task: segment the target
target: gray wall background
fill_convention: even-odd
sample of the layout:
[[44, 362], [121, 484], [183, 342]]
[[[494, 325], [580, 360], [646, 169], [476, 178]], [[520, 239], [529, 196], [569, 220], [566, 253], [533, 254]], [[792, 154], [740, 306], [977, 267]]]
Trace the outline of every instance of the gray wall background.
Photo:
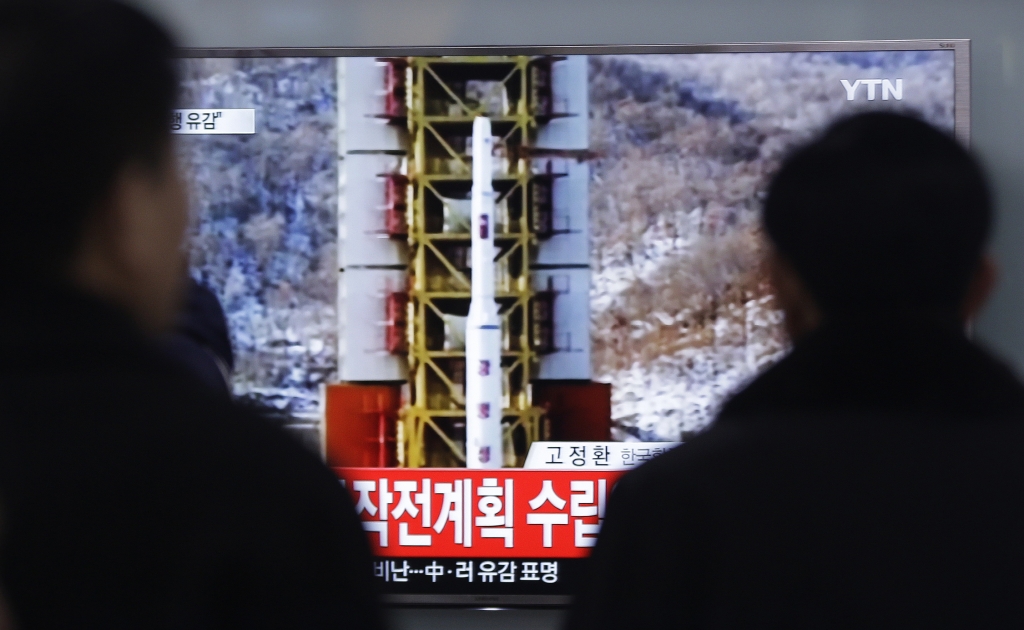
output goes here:
[[[972, 144], [990, 171], [999, 210], [992, 250], [1002, 272], [997, 291], [975, 328], [980, 339], [1024, 374], [1024, 184], [1024, 0], [134, 0], [171, 23], [185, 45], [238, 47], [523, 44], [636, 44], [924, 38], [968, 38], [972, 40]], [[398, 611], [391, 617], [398, 628], [543, 628], [556, 626], [560, 615], [551, 611], [432, 611]]]

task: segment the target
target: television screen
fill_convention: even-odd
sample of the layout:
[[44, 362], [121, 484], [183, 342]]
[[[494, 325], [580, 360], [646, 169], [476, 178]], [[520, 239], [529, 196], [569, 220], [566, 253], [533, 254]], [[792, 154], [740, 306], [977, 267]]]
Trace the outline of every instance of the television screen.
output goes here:
[[377, 556], [374, 572], [383, 592], [396, 603], [555, 604], [563, 602], [599, 528], [604, 503], [619, 474], [707, 427], [724, 398], [786, 353], [787, 343], [761, 260], [765, 248], [758, 215], [768, 181], [788, 151], [843, 115], [880, 109], [913, 113], [968, 141], [968, 41], [957, 40], [700, 46], [440, 49], [185, 50], [181, 60], [181, 100], [171, 124], [192, 190], [191, 271], [223, 301], [237, 358], [232, 389], [321, 453], [351, 491]]

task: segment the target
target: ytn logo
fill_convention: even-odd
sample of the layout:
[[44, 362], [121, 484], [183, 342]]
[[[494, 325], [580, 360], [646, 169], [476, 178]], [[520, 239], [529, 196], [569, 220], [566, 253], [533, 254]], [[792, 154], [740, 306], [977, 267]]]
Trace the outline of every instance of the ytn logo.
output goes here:
[[903, 100], [903, 79], [899, 78], [894, 81], [887, 79], [860, 79], [853, 82], [844, 79], [840, 81], [846, 92], [847, 100], [851, 101], [855, 100], [858, 90], [862, 85], [866, 87], [867, 100], [871, 101], [876, 100], [876, 88], [881, 85], [881, 90], [882, 100], [889, 100], [891, 95], [896, 100]]

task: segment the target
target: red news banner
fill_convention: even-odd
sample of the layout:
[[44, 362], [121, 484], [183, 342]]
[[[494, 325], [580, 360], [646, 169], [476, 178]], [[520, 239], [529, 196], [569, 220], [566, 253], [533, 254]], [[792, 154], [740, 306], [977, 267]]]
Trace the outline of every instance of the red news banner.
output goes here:
[[484, 470], [450, 469], [338, 468], [334, 471], [351, 493], [376, 557], [527, 558], [574, 558], [587, 556], [597, 537], [607, 500], [614, 484], [626, 470], [536, 470], [510, 469]]

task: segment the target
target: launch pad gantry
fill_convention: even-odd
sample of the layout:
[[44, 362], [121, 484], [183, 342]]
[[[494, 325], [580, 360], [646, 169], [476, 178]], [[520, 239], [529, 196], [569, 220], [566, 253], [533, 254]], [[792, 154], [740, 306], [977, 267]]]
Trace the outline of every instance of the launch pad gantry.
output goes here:
[[[586, 215], [586, 59], [568, 61], [562, 57], [501, 56], [497, 57], [425, 57], [377, 59], [371, 71], [362, 60], [340, 60], [339, 83], [344, 85], [345, 137], [339, 139], [344, 168], [341, 312], [345, 384], [327, 388], [327, 450], [349, 465], [466, 466], [466, 338], [474, 271], [471, 242], [470, 195], [473, 183], [472, 139], [474, 118], [487, 117], [493, 132], [493, 190], [494, 293], [500, 325], [502, 452], [493, 454], [499, 464], [520, 467], [532, 442], [552, 437], [551, 401], [538, 400], [537, 385], [565, 397], [565, 387], [578, 388], [583, 410], [586, 398], [608, 399], [607, 386], [589, 383], [589, 327]], [[373, 318], [362, 298], [371, 284], [384, 319], [378, 325], [379, 350], [375, 350], [359, 317]], [[358, 221], [368, 208], [357, 190], [371, 170], [381, 189], [372, 220]], [[391, 255], [362, 255], [355, 239], [370, 233]], [[360, 112], [364, 75], [377, 84], [373, 111]], [[608, 431], [602, 402], [596, 417], [589, 413], [593, 439]], [[573, 81], [574, 104], [558, 97], [557, 81]], [[369, 120], [386, 129], [383, 137], [365, 138], [380, 130], [365, 130]], [[377, 366], [383, 355], [405, 362]], [[575, 208], [557, 208], [559, 197], [575, 204]], [[560, 75], [554, 69], [563, 64], [571, 70]], [[352, 146], [375, 143], [384, 149]], [[375, 264], [358, 264], [365, 257]]]

